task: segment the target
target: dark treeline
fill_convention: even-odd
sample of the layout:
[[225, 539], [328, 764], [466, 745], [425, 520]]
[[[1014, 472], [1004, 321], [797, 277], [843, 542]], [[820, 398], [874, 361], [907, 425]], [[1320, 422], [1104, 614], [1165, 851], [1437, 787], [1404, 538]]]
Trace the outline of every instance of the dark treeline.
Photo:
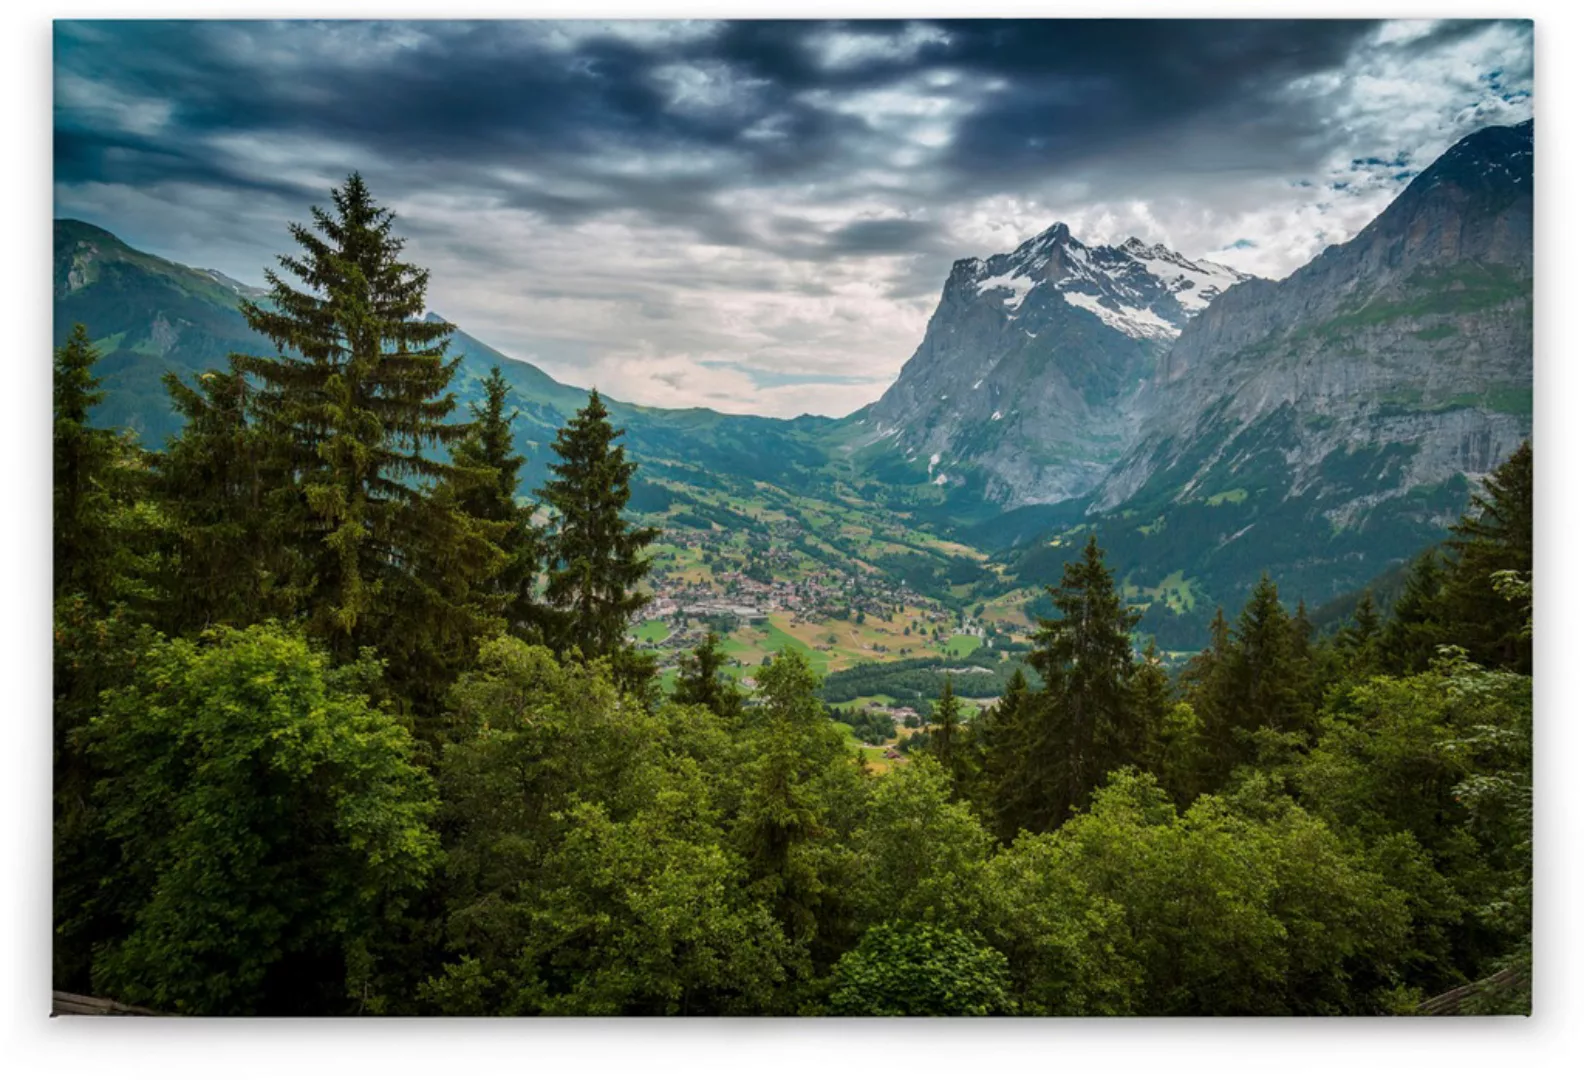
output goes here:
[[1013, 671], [1023, 665], [1020, 656], [1004, 659], [1000, 650], [980, 648], [961, 659], [950, 660], [932, 656], [926, 657], [861, 663], [826, 676], [821, 693], [826, 701], [834, 703], [867, 696], [886, 695], [910, 706], [925, 706], [941, 693], [945, 681], [949, 678], [956, 684], [958, 693], [968, 697], [991, 698], [999, 695]]
[[[790, 650], [755, 671], [751, 695], [734, 681], [713, 634], [688, 659], [669, 698], [628, 634], [654, 534], [625, 520], [635, 475], [597, 394], [561, 431], [537, 507], [521, 503], [503, 382], [492, 378], [469, 419], [455, 422], [446, 324], [422, 320], [427, 273], [404, 262], [392, 220], [354, 175], [294, 238], [267, 299], [244, 310], [279, 355], [238, 357], [190, 385], [167, 381], [183, 429], [157, 454], [87, 422], [98, 393], [90, 335], [81, 327], [55, 356], [55, 985], [172, 1012], [226, 1014], [1140, 1014], [1387, 1013], [1502, 969], [1527, 968], [1529, 944], [1531, 465], [1527, 446], [1499, 470], [1443, 548], [1420, 561], [1392, 612], [1364, 603], [1336, 636], [1321, 639], [1263, 580], [1233, 623], [1217, 614], [1210, 645], [1173, 680], [1152, 649], [1134, 651], [1134, 622], [1094, 541], [1063, 574], [1027, 662], [991, 688], [999, 703], [976, 716], [958, 698], [972, 672], [929, 683], [934, 699], [910, 760], [878, 775], [853, 758], [806, 663]], [[1523, 995], [1469, 999], [1492, 1012], [1527, 1008]]]

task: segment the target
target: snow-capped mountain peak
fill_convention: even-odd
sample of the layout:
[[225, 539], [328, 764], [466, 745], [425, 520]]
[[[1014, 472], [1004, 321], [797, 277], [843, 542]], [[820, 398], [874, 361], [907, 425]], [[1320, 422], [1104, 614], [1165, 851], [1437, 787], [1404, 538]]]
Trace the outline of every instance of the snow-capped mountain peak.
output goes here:
[[954, 276], [979, 295], [994, 298], [1008, 318], [1017, 318], [1031, 298], [1047, 294], [1091, 313], [1113, 328], [1136, 339], [1169, 340], [1175, 338], [1190, 317], [1203, 309], [1216, 294], [1250, 276], [1213, 262], [1192, 260], [1160, 244], [1147, 245], [1135, 237], [1118, 246], [1088, 246], [1073, 236], [1067, 224], [1058, 222], [1009, 253], [958, 262]]

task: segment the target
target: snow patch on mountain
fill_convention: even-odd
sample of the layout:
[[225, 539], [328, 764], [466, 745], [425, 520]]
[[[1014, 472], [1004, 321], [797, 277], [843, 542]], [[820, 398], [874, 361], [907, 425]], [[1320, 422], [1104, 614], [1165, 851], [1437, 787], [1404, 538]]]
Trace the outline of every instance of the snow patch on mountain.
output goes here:
[[1108, 307], [1101, 298], [1086, 293], [1073, 291], [1062, 295], [1068, 303], [1093, 313], [1108, 325], [1134, 338], [1150, 338], [1170, 341], [1178, 335], [1179, 328], [1147, 308], [1126, 307], [1118, 304]]
[[1000, 311], [1013, 320], [1026, 311], [1032, 292], [1043, 283], [1072, 305], [1094, 314], [1109, 326], [1138, 340], [1172, 341], [1188, 320], [1228, 287], [1250, 276], [1210, 261], [1195, 261], [1160, 244], [1151, 246], [1134, 237], [1119, 246], [1088, 246], [1074, 237], [1066, 225], [1059, 222], [1009, 253], [961, 260], [953, 273], [978, 295], [998, 298]]
[[1006, 291], [1009, 295], [1003, 298], [1004, 305], [1013, 312], [1020, 308], [1028, 292], [1036, 283], [1033, 279], [1008, 273], [986, 279], [978, 284], [977, 290], [980, 295], [993, 290]]
[[1147, 246], [1135, 236], [1121, 245], [1120, 249], [1134, 258], [1153, 276], [1164, 282], [1182, 307], [1192, 315], [1206, 307], [1214, 296], [1249, 276], [1220, 264], [1208, 261], [1192, 261], [1162, 245]]

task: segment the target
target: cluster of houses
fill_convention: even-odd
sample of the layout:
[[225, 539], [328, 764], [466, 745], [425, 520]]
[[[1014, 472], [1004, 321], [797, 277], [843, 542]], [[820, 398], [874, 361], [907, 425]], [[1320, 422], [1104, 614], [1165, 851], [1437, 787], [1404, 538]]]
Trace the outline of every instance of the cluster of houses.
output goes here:
[[[703, 554], [713, 573], [704, 581], [686, 581], [682, 575], [665, 573], [662, 564], [649, 583], [653, 599], [635, 615], [635, 624], [655, 620], [667, 623], [666, 649], [681, 651], [693, 647], [712, 626], [725, 633], [738, 626], [767, 622], [771, 613], [787, 612], [793, 624], [840, 619], [887, 621], [901, 610], [915, 609], [933, 634], [970, 634], [987, 642], [994, 627], [979, 625], [965, 615], [955, 630], [944, 630], [949, 614], [943, 604], [887, 577], [859, 569], [849, 572], [831, 569], [797, 573], [807, 563], [792, 544], [805, 530], [797, 521], [766, 522], [762, 534], [771, 537], [769, 545], [755, 540], [745, 562], [743, 548], [724, 532], [667, 526], [666, 542]], [[875, 644], [876, 653], [890, 651], [883, 645]]]
[[935, 614], [944, 615], [944, 609], [935, 601], [879, 576], [826, 572], [762, 582], [737, 569], [717, 572], [710, 582], [690, 582], [663, 575], [650, 584], [654, 591], [651, 602], [634, 617], [639, 621], [658, 619], [673, 622], [727, 616], [749, 623], [764, 621], [772, 611], [790, 612], [795, 620], [817, 621], [837, 617], [853, 617], [862, 612], [865, 616], [884, 620], [901, 608], [941, 609]]

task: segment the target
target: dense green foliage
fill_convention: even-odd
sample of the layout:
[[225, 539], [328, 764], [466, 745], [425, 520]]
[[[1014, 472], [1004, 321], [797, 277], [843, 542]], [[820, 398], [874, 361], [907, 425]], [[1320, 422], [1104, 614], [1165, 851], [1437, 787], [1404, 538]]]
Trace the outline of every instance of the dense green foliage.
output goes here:
[[[1028, 662], [987, 648], [948, 672], [939, 660], [862, 666], [821, 681], [797, 650], [782, 651], [737, 683], [713, 634], [698, 645], [666, 699], [631, 636], [651, 534], [626, 520], [636, 466], [597, 395], [559, 432], [544, 535], [515, 496], [521, 462], [503, 381], [492, 377], [470, 421], [451, 425], [444, 323], [416, 321], [425, 274], [396, 260], [401, 243], [355, 176], [284, 264], [310, 291], [285, 286], [250, 313], [283, 353], [165, 386], [185, 426], [156, 454], [90, 424], [96, 355], [85, 330], [56, 353], [55, 976], [58, 987], [179, 1013], [1012, 1015], [1386, 1014], [1498, 971], [1526, 974], [1531, 953], [1531, 459], [1528, 446], [1497, 471], [1444, 547], [1417, 565], [1386, 618], [1367, 596], [1337, 634], [1316, 636], [1303, 605], [1289, 612], [1273, 580], [1258, 579], [1238, 616], [1209, 619], [1210, 645], [1173, 678], [1152, 643], [1137, 649], [1136, 621], [1095, 538], [1060, 573]], [[828, 705], [886, 692], [926, 714], [904, 761], [859, 756]], [[1472, 1001], [1487, 1012], [1528, 1009], [1522, 978]], [[895, 731], [889, 716], [839, 712], [859, 738]]]
[[384, 927], [433, 868], [439, 843], [427, 824], [435, 809], [430, 778], [414, 762], [413, 740], [397, 721], [370, 705], [362, 689], [377, 673], [371, 661], [337, 668], [295, 636], [263, 624], [243, 630], [214, 632], [200, 641], [158, 641], [139, 657], [134, 678], [108, 695], [84, 734], [85, 750], [102, 776], [95, 789], [103, 840], [114, 852], [92, 905], [125, 929], [95, 950], [93, 984], [112, 996], [184, 1013], [320, 1013], [337, 1006], [349, 986], [367, 980]]
[[838, 1014], [861, 1016], [973, 1016], [1004, 1015], [1012, 1009], [1006, 958], [990, 947], [978, 945], [961, 931], [943, 930], [930, 925], [906, 926], [883, 924], [867, 931], [858, 947], [841, 958], [834, 971], [836, 987], [829, 998], [832, 1010]]

